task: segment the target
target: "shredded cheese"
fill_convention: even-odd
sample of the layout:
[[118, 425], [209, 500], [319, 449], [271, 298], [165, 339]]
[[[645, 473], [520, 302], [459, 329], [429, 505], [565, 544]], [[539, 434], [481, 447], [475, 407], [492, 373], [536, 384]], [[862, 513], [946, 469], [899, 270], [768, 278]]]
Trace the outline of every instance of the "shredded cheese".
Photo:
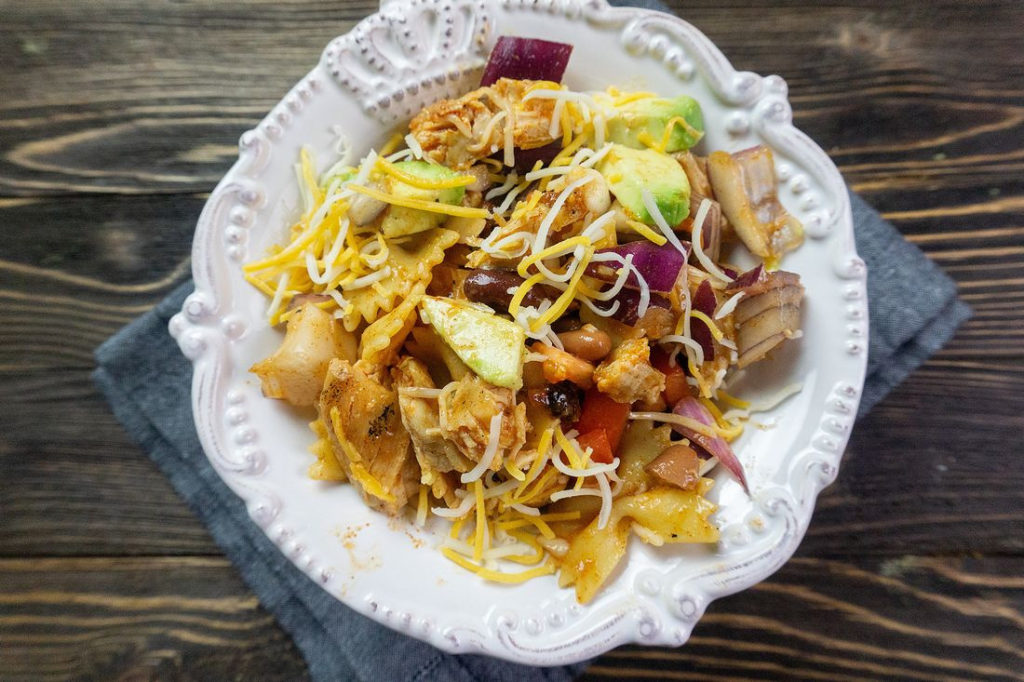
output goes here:
[[384, 172], [405, 184], [422, 189], [435, 190], [459, 188], [468, 186], [476, 182], [477, 178], [472, 175], [458, 175], [450, 178], [440, 179], [432, 179], [413, 174], [402, 170], [384, 158], [378, 158], [377, 164]]
[[490, 421], [488, 442], [484, 452], [476, 466], [468, 472], [462, 474], [460, 479], [463, 484], [474, 482], [479, 480], [483, 473], [489, 469], [498, 450], [502, 418], [502, 414], [498, 413], [493, 416]]
[[642, 202], [656, 225], [663, 234], [669, 243], [671, 244], [683, 255], [684, 259], [689, 257], [689, 251], [684, 247], [672, 229], [668, 224], [656, 203], [650, 190], [645, 188], [641, 193]]
[[636, 420], [647, 420], [667, 423], [677, 425], [684, 427], [711, 438], [715, 438], [719, 435], [713, 428], [694, 419], [673, 413], [647, 412], [630, 412], [629, 418]]
[[460, 217], [475, 218], [490, 218], [490, 213], [485, 209], [460, 206], [393, 195], [367, 187], [353, 184], [348, 187], [353, 191], [389, 204], [431, 212]]
[[724, 302], [723, 302], [714, 315], [715, 320], [721, 319], [727, 316], [733, 312], [740, 301], [745, 296], [745, 292], [741, 291], [732, 296]]
[[702, 244], [702, 233], [703, 223], [711, 206], [711, 201], [703, 198], [693, 222], [692, 242], [695, 255], [700, 263], [709, 274], [722, 281], [728, 283], [733, 281], [733, 278], [724, 273], [704, 252]]

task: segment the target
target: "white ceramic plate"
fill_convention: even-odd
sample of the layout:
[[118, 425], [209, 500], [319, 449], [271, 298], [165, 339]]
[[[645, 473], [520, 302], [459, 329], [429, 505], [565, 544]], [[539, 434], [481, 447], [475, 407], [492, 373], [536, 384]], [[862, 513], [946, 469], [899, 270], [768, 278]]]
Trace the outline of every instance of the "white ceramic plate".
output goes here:
[[[866, 365], [867, 321], [864, 263], [856, 256], [847, 191], [836, 169], [821, 149], [793, 127], [783, 79], [734, 71], [721, 53], [697, 29], [674, 17], [637, 9], [612, 9], [601, 0], [396, 0], [329, 45], [318, 64], [257, 127], [241, 136], [239, 160], [212, 194], [199, 220], [192, 254], [196, 289], [171, 323], [171, 331], [194, 364], [192, 399], [197, 430], [207, 455], [226, 483], [244, 500], [253, 519], [300, 569], [350, 607], [387, 625], [452, 652], [479, 652], [531, 664], [558, 664], [586, 659], [625, 642], [682, 645], [711, 600], [747, 588], [777, 570], [794, 551], [808, 525], [818, 492], [833, 480], [857, 410]], [[763, 142], [775, 150], [783, 203], [805, 224], [809, 240], [783, 264], [801, 275], [805, 285], [804, 336], [750, 371], [741, 394], [748, 398], [771, 394], [791, 382], [803, 381], [803, 391], [761, 419], [773, 428], [749, 428], [734, 447], [747, 469], [751, 498], [723, 471], [713, 492], [722, 539], [717, 547], [675, 545], [658, 549], [633, 541], [628, 560], [594, 601], [583, 607], [550, 576], [512, 587], [489, 583], [451, 564], [435, 548], [440, 536], [370, 511], [349, 486], [318, 483], [307, 478], [310, 417], [264, 397], [247, 367], [276, 348], [282, 335], [267, 326], [265, 297], [244, 282], [239, 266], [282, 240], [300, 202], [292, 168], [302, 144], [312, 147], [321, 170], [336, 161], [339, 130], [362, 155], [428, 102], [472, 89], [491, 44], [503, 33], [566, 41], [575, 46], [565, 80], [575, 90], [618, 88], [690, 94], [704, 106], [707, 149], [736, 150]]]

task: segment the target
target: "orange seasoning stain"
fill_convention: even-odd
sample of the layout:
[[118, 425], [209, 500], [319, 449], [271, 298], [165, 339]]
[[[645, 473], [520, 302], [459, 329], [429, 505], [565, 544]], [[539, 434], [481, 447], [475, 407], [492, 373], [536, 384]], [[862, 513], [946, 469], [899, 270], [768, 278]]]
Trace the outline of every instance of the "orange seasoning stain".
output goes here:
[[377, 569], [382, 565], [380, 559], [372, 554], [367, 558], [360, 557], [356, 552], [356, 539], [361, 531], [370, 526], [368, 522], [360, 525], [349, 526], [344, 529], [338, 528], [335, 531], [335, 535], [341, 540], [341, 544], [349, 554], [351, 562], [352, 568], [357, 571]]

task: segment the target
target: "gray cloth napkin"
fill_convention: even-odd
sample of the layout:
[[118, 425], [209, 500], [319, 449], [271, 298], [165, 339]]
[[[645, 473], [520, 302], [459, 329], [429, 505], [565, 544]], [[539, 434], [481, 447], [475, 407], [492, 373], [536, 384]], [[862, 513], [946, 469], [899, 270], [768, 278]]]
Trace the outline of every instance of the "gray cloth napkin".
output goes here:
[[[96, 351], [97, 368], [93, 376], [125, 428], [167, 476], [259, 598], [293, 638], [315, 680], [406, 681], [472, 681], [561, 682], [579, 675], [585, 664], [535, 669], [482, 656], [447, 654], [380, 625], [344, 606], [293, 566], [250, 519], [242, 502], [226, 487], [203, 454], [192, 419], [190, 400], [191, 367], [167, 332], [167, 325], [193, 287], [186, 281], [156, 307], [121, 330]], [[859, 411], [863, 415], [943, 344], [971, 312], [957, 297], [954, 283], [857, 196], [852, 196], [857, 248], [869, 269], [870, 338], [868, 374]], [[612, 2], [665, 10], [658, 0]]]

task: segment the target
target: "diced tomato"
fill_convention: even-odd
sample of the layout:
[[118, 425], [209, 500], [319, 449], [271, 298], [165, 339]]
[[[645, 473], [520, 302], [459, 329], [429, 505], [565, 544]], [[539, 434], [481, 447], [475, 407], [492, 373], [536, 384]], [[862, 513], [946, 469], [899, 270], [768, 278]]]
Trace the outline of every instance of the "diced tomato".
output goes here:
[[614, 453], [608, 438], [607, 431], [603, 428], [599, 428], [582, 434], [575, 438], [581, 449], [591, 448], [590, 461], [596, 463], [603, 463], [607, 464], [612, 462], [614, 458]]
[[[674, 367], [670, 363], [668, 354], [660, 348], [656, 348], [651, 353], [650, 359], [653, 367], [666, 375], [666, 386], [662, 396], [669, 405], [673, 405], [684, 397], [691, 394], [686, 379], [686, 373], [679, 361]], [[681, 354], [677, 360], [686, 357]]]
[[580, 434], [585, 434], [598, 429], [604, 430], [612, 452], [617, 449], [627, 423], [630, 410], [630, 404], [619, 403], [594, 387], [586, 391], [584, 399], [580, 418], [574, 427]]

